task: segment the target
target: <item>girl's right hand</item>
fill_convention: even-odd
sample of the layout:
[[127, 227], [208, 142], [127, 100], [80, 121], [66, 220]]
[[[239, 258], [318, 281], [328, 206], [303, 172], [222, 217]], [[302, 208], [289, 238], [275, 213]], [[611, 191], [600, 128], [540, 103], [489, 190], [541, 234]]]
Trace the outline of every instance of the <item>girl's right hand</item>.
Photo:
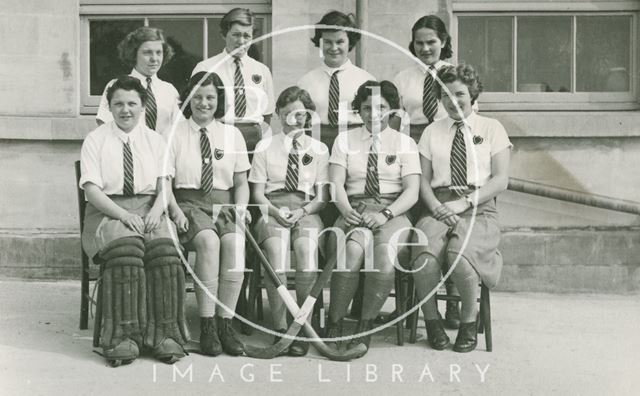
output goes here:
[[127, 212], [120, 220], [130, 229], [141, 234], [145, 234], [145, 226], [144, 221], [141, 216], [133, 213]]
[[180, 211], [174, 215], [173, 221], [176, 225], [176, 227], [179, 233], [183, 233], [187, 231], [189, 227], [189, 223], [188, 219], [184, 214], [182, 211]]
[[282, 226], [286, 228], [290, 228], [296, 223], [292, 223], [289, 219], [289, 212], [281, 209], [275, 212], [272, 217], [274, 217], [277, 222]]
[[352, 208], [351, 210], [344, 215], [347, 225], [352, 226], [358, 226], [362, 223], [363, 219], [362, 215], [355, 209]]

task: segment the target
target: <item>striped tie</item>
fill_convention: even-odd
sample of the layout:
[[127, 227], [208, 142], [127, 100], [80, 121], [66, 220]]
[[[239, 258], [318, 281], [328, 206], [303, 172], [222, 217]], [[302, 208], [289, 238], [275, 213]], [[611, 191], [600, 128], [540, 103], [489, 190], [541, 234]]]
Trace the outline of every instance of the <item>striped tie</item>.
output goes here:
[[241, 62], [240, 58], [233, 58], [236, 66], [234, 78], [234, 95], [235, 117], [240, 118], [244, 117], [246, 113], [246, 106], [245, 87], [244, 80], [242, 75], [241, 66]]
[[458, 195], [462, 196], [467, 188], [467, 170], [466, 147], [463, 128], [464, 128], [464, 121], [456, 121], [455, 124], [456, 128], [456, 132], [453, 140], [450, 158], [451, 182], [451, 187], [455, 190]]
[[437, 99], [434, 92], [434, 87], [435, 81], [430, 71], [435, 70], [433, 65], [429, 67], [429, 71], [427, 71], [423, 87], [423, 113], [428, 120], [428, 124], [432, 123], [436, 115], [438, 106]]
[[367, 169], [365, 185], [365, 195], [375, 198], [378, 203], [380, 202], [380, 191], [378, 169], [378, 154], [375, 142], [376, 138], [373, 138], [371, 146], [369, 152], [367, 164]]
[[299, 156], [298, 151], [300, 147], [300, 144], [297, 139], [293, 139], [291, 151], [289, 152], [285, 184], [285, 190], [289, 192], [293, 192], [297, 191], [298, 187], [299, 173]]
[[213, 189], [213, 178], [212, 159], [210, 142], [208, 137], [206, 128], [200, 128], [200, 145], [202, 162], [201, 179], [201, 191], [205, 193], [210, 193]]
[[329, 99], [328, 116], [329, 124], [332, 126], [337, 126], [339, 119], [338, 113], [339, 107], [340, 91], [338, 78], [337, 76], [340, 71], [339, 69], [332, 74], [330, 81], [329, 88]]
[[124, 179], [123, 194], [126, 196], [134, 196], [134, 175], [133, 158], [131, 148], [127, 139], [127, 142], [123, 142], [123, 159]]
[[146, 124], [149, 128], [154, 130], [156, 129], [157, 113], [157, 105], [155, 97], [151, 87], [152, 80], [150, 77], [146, 77], [147, 85], [146, 93], [147, 97], [145, 109], [145, 120]]

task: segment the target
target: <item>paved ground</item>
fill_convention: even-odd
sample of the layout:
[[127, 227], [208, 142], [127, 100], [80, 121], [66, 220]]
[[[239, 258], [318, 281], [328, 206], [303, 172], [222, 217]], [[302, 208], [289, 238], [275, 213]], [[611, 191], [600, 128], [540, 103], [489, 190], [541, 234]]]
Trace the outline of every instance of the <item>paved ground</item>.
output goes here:
[[[115, 369], [108, 367], [100, 356], [91, 351], [91, 330], [78, 331], [79, 282], [25, 282], [6, 280], [0, 282], [0, 383], [2, 395], [49, 394], [73, 395], [78, 394], [173, 394], [177, 393], [223, 395], [334, 395], [347, 394], [390, 395], [454, 394], [559, 395], [640, 395], [640, 300], [638, 296], [520, 294], [495, 293], [492, 297], [494, 352], [485, 352], [483, 339], [478, 350], [468, 354], [459, 354], [449, 351], [438, 352], [427, 348], [424, 339], [424, 327], [420, 326], [421, 339], [416, 345], [395, 346], [395, 330], [389, 329], [374, 337], [372, 350], [362, 359], [349, 363], [330, 362], [314, 352], [304, 358], [282, 357], [269, 361], [223, 356], [212, 358], [192, 354], [174, 366], [163, 365], [145, 357], [128, 366]], [[191, 294], [189, 314], [195, 321], [194, 298]], [[254, 337], [250, 341], [257, 343], [262, 339]]]

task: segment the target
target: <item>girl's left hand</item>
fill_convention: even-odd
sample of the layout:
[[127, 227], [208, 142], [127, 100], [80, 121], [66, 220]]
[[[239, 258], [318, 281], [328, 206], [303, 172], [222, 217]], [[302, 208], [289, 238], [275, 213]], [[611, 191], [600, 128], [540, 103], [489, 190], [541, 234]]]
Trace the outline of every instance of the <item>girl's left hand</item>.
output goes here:
[[245, 208], [237, 208], [235, 212], [238, 219], [242, 220], [243, 219], [246, 224], [250, 224], [252, 221], [251, 213]]
[[152, 207], [150, 211], [145, 215], [144, 219], [145, 229], [145, 234], [153, 231], [160, 225], [162, 214], [163, 216], [163, 211], [161, 207]]
[[369, 212], [363, 214], [363, 224], [368, 228], [372, 230], [382, 226], [388, 221], [387, 217], [380, 213], [373, 213]]
[[469, 205], [467, 201], [464, 197], [459, 198], [459, 199], [445, 203], [444, 205], [451, 211], [456, 214], [459, 214], [469, 209]]
[[293, 225], [295, 225], [304, 215], [304, 211], [301, 209], [295, 209], [289, 213], [289, 218], [288, 216], [287, 221]]

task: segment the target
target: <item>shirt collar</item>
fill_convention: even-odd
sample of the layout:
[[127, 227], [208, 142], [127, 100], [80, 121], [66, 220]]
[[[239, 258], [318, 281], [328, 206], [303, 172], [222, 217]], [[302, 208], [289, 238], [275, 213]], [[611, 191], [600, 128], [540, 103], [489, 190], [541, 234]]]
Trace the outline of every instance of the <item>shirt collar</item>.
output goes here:
[[111, 127], [112, 133], [120, 140], [124, 143], [130, 142], [130, 144], [134, 142], [136, 138], [139, 134], [140, 128], [139, 124], [134, 127], [129, 133], [125, 132], [119, 128], [115, 121], [111, 121]]
[[[144, 87], [146, 88], [147, 84], [147, 76], [145, 76], [138, 71], [134, 68], [130, 74], [130, 76], [137, 78], [141, 81]], [[153, 84], [158, 83], [159, 79], [155, 73], [151, 78]]]
[[[228, 57], [226, 62], [230, 64], [234, 64], [235, 60], [235, 56], [230, 55], [225, 46], [222, 53], [224, 57], [228, 56]], [[246, 65], [247, 59], [249, 58], [247, 53], [246, 52], [238, 59], [240, 59], [242, 66]]]
[[322, 65], [322, 70], [330, 76], [332, 76], [334, 72], [338, 71], [342, 71], [352, 66], [352, 64], [349, 58], [347, 58], [347, 60], [340, 66], [336, 68], [332, 68], [328, 66], [324, 63]]
[[[372, 133], [365, 127], [367, 126], [363, 124], [360, 128], [360, 139], [363, 141], [370, 140], [372, 137]], [[391, 127], [389, 126], [388, 126], [378, 134], [378, 140], [380, 140], [382, 136], [382, 135], [386, 134], [390, 131], [393, 131]]]
[[[293, 142], [293, 140], [289, 135], [282, 132], [284, 143], [284, 148], [288, 153], [291, 149]], [[299, 150], [303, 150], [303, 149], [306, 145], [306, 139], [307, 135], [303, 132], [297, 139], [298, 142], [300, 146]]]
[[[473, 129], [473, 125], [477, 117], [478, 117], [474, 110], [469, 116], [462, 120], [466, 126], [472, 129]], [[454, 127], [457, 120], [455, 120], [450, 117], [448, 117], [448, 121], [447, 123], [450, 129]]]
[[[188, 121], [191, 130], [194, 131], [198, 134], [200, 134], [200, 130], [202, 127], [200, 126], [190, 117]], [[206, 129], [208, 134], [212, 134], [211, 133], [216, 127], [217, 120], [213, 118], [212, 122], [205, 126]]]
[[[416, 68], [418, 69], [421, 74], [426, 75], [426, 74], [431, 66], [428, 66], [422, 63], [418, 64], [416, 64]], [[442, 68], [444, 66], [448, 64], [442, 60], [438, 60], [437, 62], [432, 65], [435, 69], [434, 72], [436, 72]]]

